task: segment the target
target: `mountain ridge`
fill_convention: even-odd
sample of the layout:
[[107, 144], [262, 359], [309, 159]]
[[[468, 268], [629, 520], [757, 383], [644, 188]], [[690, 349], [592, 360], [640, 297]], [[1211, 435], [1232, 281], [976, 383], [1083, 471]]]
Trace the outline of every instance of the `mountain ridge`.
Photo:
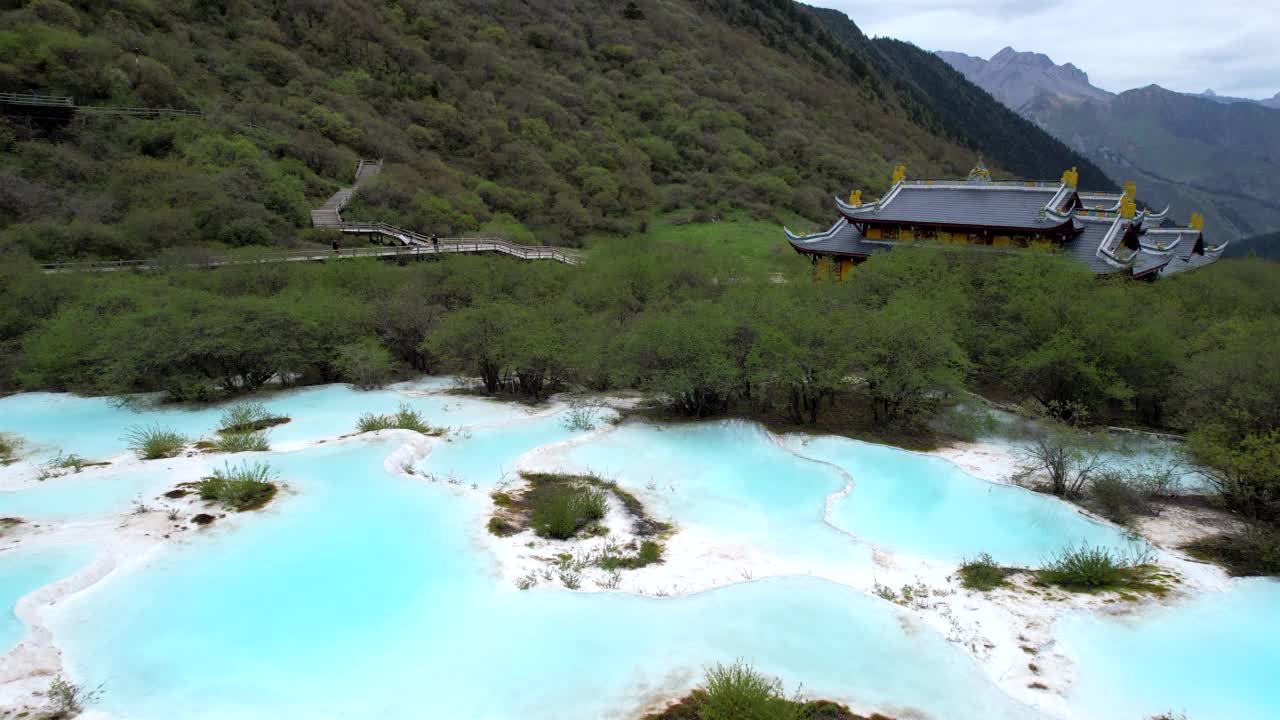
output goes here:
[[[1207, 232], [1221, 240], [1241, 240], [1280, 229], [1280, 113], [1260, 102], [1175, 92], [1154, 84], [1114, 94], [1098, 89], [1092, 93], [1078, 84], [1064, 84], [1062, 78], [1087, 79], [1087, 75], [1057, 65], [1058, 76], [1043, 70], [1047, 55], [1013, 52], [1019, 59], [1015, 64], [1007, 47], [1001, 64], [975, 62], [981, 59], [944, 52], [938, 56], [1040, 127], [1098, 164], [1112, 178], [1137, 181], [1140, 199], [1156, 207], [1172, 206], [1175, 217], [1185, 220], [1193, 211], [1205, 214]], [[1038, 74], [1021, 71], [1023, 67], [1042, 67]], [[1009, 86], [1021, 83], [1015, 93], [1008, 92]]]

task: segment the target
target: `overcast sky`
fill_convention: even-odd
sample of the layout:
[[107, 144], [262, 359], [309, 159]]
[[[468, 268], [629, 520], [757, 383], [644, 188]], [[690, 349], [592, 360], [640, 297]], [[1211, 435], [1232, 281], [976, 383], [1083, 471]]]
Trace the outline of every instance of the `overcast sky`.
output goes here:
[[1005, 46], [1048, 54], [1057, 64], [1072, 63], [1089, 74], [1092, 84], [1114, 92], [1155, 84], [1180, 92], [1199, 92], [1211, 87], [1217, 94], [1266, 99], [1280, 92], [1280, 3], [1275, 0], [1128, 0], [1070, 0], [1061, 3], [1038, 0], [801, 0], [816, 5], [844, 10], [866, 34], [907, 40], [927, 50], [954, 50], [988, 59]]

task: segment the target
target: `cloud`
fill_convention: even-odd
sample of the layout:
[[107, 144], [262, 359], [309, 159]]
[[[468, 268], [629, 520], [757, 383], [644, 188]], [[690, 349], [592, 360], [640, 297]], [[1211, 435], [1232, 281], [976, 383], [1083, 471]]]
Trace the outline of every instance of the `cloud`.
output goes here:
[[866, 34], [904, 39], [928, 50], [952, 50], [987, 58], [1006, 46], [1047, 54], [1058, 64], [1070, 62], [1088, 73], [1094, 85], [1116, 92], [1152, 84], [1183, 92], [1199, 92], [1211, 87], [1220, 94], [1264, 99], [1280, 92], [1280, 12], [1270, 11], [1254, 0], [1215, 0], [1211, 3], [1182, 0], [1131, 0], [1123, 4], [1107, 0], [1076, 0], [1066, 3], [1032, 2], [1028, 0], [809, 0], [812, 4], [839, 9], [849, 15]]

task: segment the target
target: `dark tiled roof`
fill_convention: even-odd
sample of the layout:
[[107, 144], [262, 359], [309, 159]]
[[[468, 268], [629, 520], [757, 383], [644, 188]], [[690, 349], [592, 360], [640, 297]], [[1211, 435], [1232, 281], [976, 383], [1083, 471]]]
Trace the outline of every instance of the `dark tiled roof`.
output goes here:
[[1132, 266], [1132, 275], [1139, 276], [1159, 269], [1170, 263], [1173, 258], [1171, 254], [1150, 253], [1145, 251], [1140, 251], [1134, 260]]
[[853, 256], [866, 256], [876, 252], [887, 250], [886, 246], [863, 242], [864, 238], [854, 225], [841, 218], [832, 228], [825, 233], [801, 237], [788, 236], [788, 240], [795, 249], [807, 253]]
[[1110, 263], [1098, 253], [1098, 249], [1112, 227], [1112, 222], [1085, 222], [1077, 221], [1077, 227], [1082, 229], [1075, 237], [1065, 243], [1064, 250], [1070, 256], [1083, 263], [1093, 271], [1100, 274], [1114, 273], [1121, 269]]
[[1063, 221], [1044, 217], [1041, 211], [1057, 194], [1058, 187], [1032, 187], [1018, 188], [1002, 186], [949, 184], [951, 185], [904, 185], [876, 210], [855, 211], [852, 215], [859, 219], [899, 222], [935, 223], [949, 225], [1021, 228], [1047, 228], [1060, 226]]

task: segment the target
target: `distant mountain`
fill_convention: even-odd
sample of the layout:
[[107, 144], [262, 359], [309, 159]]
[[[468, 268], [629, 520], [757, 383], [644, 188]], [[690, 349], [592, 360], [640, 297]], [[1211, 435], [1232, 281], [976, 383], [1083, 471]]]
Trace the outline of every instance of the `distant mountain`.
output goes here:
[[1280, 113], [1271, 106], [1280, 104], [1280, 96], [1265, 103], [1224, 97], [1210, 91], [1200, 95], [1177, 93], [1154, 85], [1115, 95], [1089, 84], [1087, 74], [1072, 65], [1056, 65], [1046, 55], [1004, 49], [989, 61], [957, 53], [941, 52], [936, 54], [1002, 102], [1098, 164], [1112, 179], [1137, 181], [1140, 199], [1153, 206], [1173, 205], [1176, 218], [1184, 221], [1192, 211], [1205, 214], [1207, 231], [1216, 239], [1236, 241], [1280, 229]]
[[1090, 84], [1088, 74], [1071, 64], [1057, 65], [1045, 54], [1017, 51], [1007, 46], [989, 60], [954, 52], [938, 51], [937, 55], [962, 73], [973, 83], [986, 90], [999, 101], [1018, 112], [1043, 93], [1064, 99], [1085, 100], [1107, 100], [1112, 94]]
[[1207, 99], [1224, 104], [1247, 103], [1257, 104], [1274, 109], [1280, 109], [1280, 93], [1277, 93], [1273, 98], [1260, 100], [1219, 95], [1213, 89], [1207, 89], [1195, 96]]
[[911, 44], [889, 38], [870, 39], [841, 11], [807, 6], [824, 28], [858, 56], [867, 58], [878, 74], [888, 82], [914, 121], [954, 140], [1020, 177], [1038, 179], [1056, 179], [1069, 167], [1078, 167], [1082, 185], [1090, 188], [1105, 189], [1116, 187], [1115, 183], [1096, 165], [1037, 126], [1003, 106], [937, 57]]
[[1247, 257], [1251, 255], [1274, 260], [1280, 260], [1280, 231], [1244, 239], [1229, 246], [1224, 254], [1229, 257]]

